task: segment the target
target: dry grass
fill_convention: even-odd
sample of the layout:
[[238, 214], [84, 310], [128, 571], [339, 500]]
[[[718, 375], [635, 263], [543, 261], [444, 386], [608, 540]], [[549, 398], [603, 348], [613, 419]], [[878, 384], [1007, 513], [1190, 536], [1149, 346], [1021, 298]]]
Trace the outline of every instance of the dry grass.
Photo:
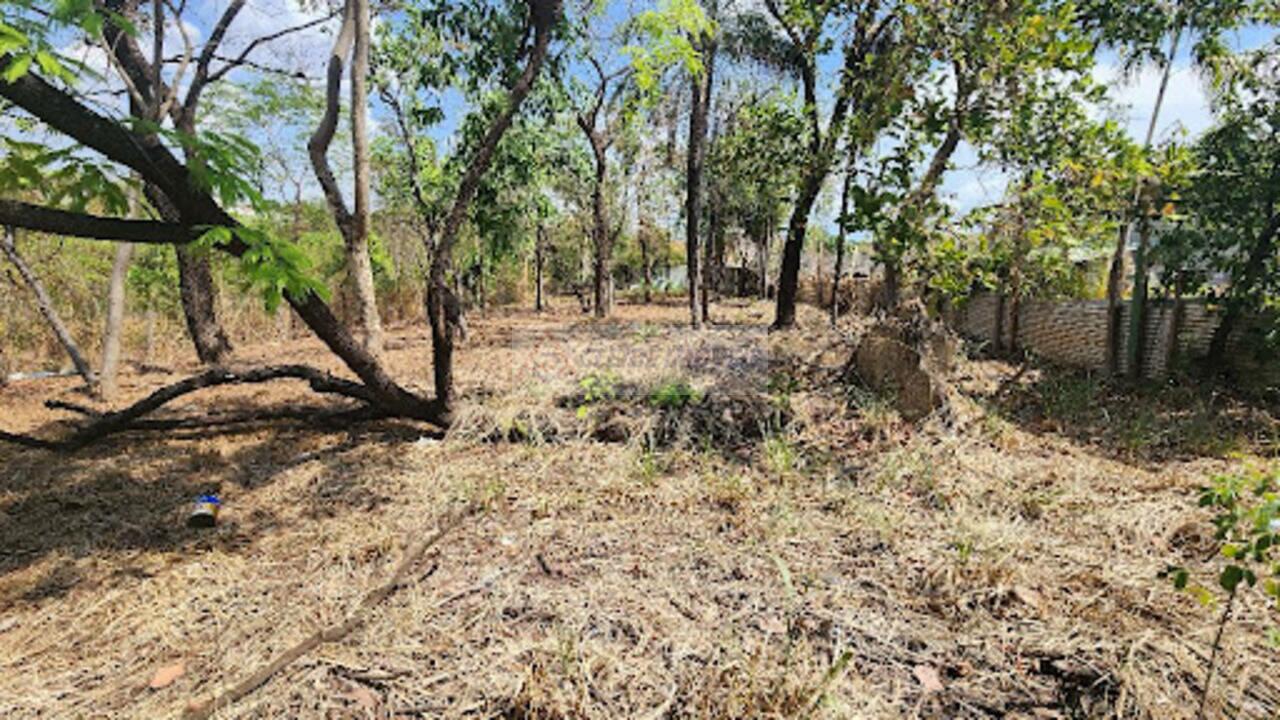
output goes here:
[[[1155, 575], [1168, 563], [1200, 563], [1212, 548], [1191, 492], [1203, 477], [1275, 446], [1252, 441], [1267, 432], [1226, 433], [1243, 441], [1156, 455], [1093, 440], [1083, 419], [1033, 412], [1038, 376], [998, 399], [991, 387], [1013, 369], [990, 362], [967, 364], [970, 421], [961, 429], [905, 427], [884, 401], [830, 384], [847, 351], [816, 310], [802, 314], [803, 332], [768, 335], [763, 304], [718, 309], [726, 323], [695, 337], [684, 330], [682, 307], [622, 307], [612, 322], [588, 321], [566, 307], [561, 314], [508, 313], [473, 319], [473, 334], [458, 363], [467, 405], [460, 428], [443, 442], [421, 440], [415, 427], [389, 423], [330, 434], [281, 424], [183, 439], [132, 435], [67, 457], [0, 448], [0, 712], [7, 717], [165, 717], [240, 680], [290, 644], [345, 617], [367, 590], [384, 582], [407, 545], [465, 502], [486, 510], [458, 529], [357, 632], [304, 658], [218, 717], [773, 718], [1050, 717], [1180, 718], [1192, 716], [1215, 613], [1168, 589]], [[1240, 614], [1215, 687], [1214, 716], [1273, 717], [1280, 711], [1280, 663], [1264, 642], [1265, 610], [1250, 604]], [[60, 381], [0, 390], [8, 429], [37, 430], [55, 419], [38, 405]], [[390, 357], [401, 376], [427, 384], [427, 336], [414, 328], [396, 333]], [[228, 515], [214, 532], [183, 528], [186, 502], [207, 489], [223, 494]], [[191, 399], [199, 409], [290, 398], [297, 389], [284, 385], [261, 392], [227, 388]], [[314, 345], [252, 347], [245, 359], [319, 356]], [[145, 689], [154, 670], [184, 659], [187, 673], [167, 689]], [[680, 380], [697, 390], [697, 400], [666, 406], [653, 392]], [[581, 380], [604, 377], [614, 392], [588, 402]], [[140, 394], [166, 377], [129, 376], [124, 395]], [[935, 669], [944, 689], [925, 693], [920, 677]], [[1269, 415], [1247, 426], [1275, 428]]]

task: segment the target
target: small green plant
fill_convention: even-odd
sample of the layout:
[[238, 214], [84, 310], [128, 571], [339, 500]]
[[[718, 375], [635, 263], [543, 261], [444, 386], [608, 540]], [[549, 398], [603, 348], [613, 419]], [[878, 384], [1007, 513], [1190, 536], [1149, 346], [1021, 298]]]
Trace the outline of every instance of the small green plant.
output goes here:
[[647, 485], [654, 484], [658, 476], [666, 471], [668, 462], [661, 454], [654, 450], [646, 447], [641, 449], [636, 459], [635, 474], [640, 481]]
[[702, 394], [685, 380], [679, 379], [665, 382], [660, 385], [651, 392], [648, 399], [650, 405], [660, 409], [680, 409], [692, 404], [700, 402], [702, 398]]
[[643, 342], [661, 335], [662, 331], [661, 326], [647, 322], [642, 324], [635, 330], [635, 335], [636, 339]]
[[799, 454], [793, 443], [785, 436], [781, 434], [775, 434], [768, 437], [763, 444], [763, 449], [767, 466], [774, 473], [778, 475], [785, 475], [795, 470], [798, 464]]
[[[1223, 636], [1238, 595], [1242, 589], [1258, 587], [1260, 580], [1262, 592], [1280, 609], [1280, 560], [1273, 551], [1280, 543], [1280, 472], [1257, 470], [1241, 474], [1214, 477], [1210, 485], [1200, 489], [1199, 506], [1216, 510], [1213, 520], [1215, 537], [1221, 544], [1219, 567], [1215, 570], [1216, 582], [1196, 583], [1190, 570], [1184, 567], [1171, 567], [1160, 573], [1171, 580], [1176, 589], [1193, 593], [1202, 604], [1213, 605], [1219, 601], [1218, 593], [1225, 593], [1226, 597], [1207, 667], [1198, 716], [1204, 718], [1210, 684], [1221, 648]], [[1278, 637], [1273, 629], [1271, 638], [1274, 643]]]
[[579, 386], [582, 392], [582, 399], [577, 408], [577, 416], [581, 419], [585, 419], [589, 412], [591, 405], [616, 399], [618, 394], [619, 376], [611, 371], [594, 371], [579, 381]]

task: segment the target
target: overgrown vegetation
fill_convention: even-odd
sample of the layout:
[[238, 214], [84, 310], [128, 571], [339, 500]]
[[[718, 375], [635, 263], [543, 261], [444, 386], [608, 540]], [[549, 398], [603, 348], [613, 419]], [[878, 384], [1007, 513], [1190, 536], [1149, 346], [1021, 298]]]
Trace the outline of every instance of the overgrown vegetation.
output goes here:
[[[173, 715], [579, 718], [900, 717], [1274, 717], [1280, 713], [1278, 634], [1280, 398], [1280, 10], [1274, 0], [643, 0], [223, 0], [8, 0], [0, 5], [0, 655], [0, 715]], [[182, 521], [191, 498], [217, 497], [226, 514], [191, 528]], [[986, 324], [987, 348], [963, 347], [954, 328]], [[1082, 316], [1039, 318], [1043, 300], [1080, 305]], [[1058, 368], [1039, 355], [1044, 337], [1070, 347]]]

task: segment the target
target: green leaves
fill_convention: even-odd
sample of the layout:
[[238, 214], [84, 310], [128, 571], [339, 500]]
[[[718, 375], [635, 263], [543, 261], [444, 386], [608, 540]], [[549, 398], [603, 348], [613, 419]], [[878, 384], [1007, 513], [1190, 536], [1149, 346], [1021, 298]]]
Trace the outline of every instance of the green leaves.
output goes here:
[[630, 32], [642, 42], [625, 46], [621, 51], [630, 61], [635, 74], [635, 82], [643, 97], [649, 102], [656, 100], [662, 77], [670, 68], [679, 67], [692, 76], [703, 72], [701, 49], [716, 31], [715, 25], [708, 17], [696, 0], [660, 0], [658, 8], [640, 13], [631, 22]]
[[1208, 605], [1217, 602], [1212, 589], [1213, 584], [1232, 597], [1245, 588], [1256, 588], [1261, 578], [1262, 591], [1280, 611], [1280, 559], [1272, 554], [1280, 542], [1280, 473], [1270, 469], [1261, 468], [1234, 475], [1217, 476], [1199, 492], [1198, 506], [1216, 511], [1212, 521], [1217, 539], [1221, 542], [1220, 555], [1225, 561], [1216, 572], [1216, 582], [1195, 583], [1190, 570], [1184, 567], [1172, 567], [1159, 574], [1170, 581], [1176, 590], [1192, 593], [1202, 604]]
[[310, 272], [310, 260], [300, 248], [263, 230], [244, 226], [233, 228], [221, 226], [205, 227], [197, 243], [198, 247], [211, 248], [230, 245], [237, 239], [249, 247], [240, 258], [240, 269], [250, 286], [260, 294], [268, 311], [274, 312], [285, 297], [302, 300], [312, 293], [326, 301], [329, 297], [328, 288], [313, 278]]
[[0, 157], [0, 194], [16, 195], [23, 194], [42, 196], [48, 205], [78, 212], [94, 211], [111, 215], [126, 215], [129, 211], [128, 195], [130, 183], [118, 177], [111, 166], [80, 156], [73, 147], [51, 148], [41, 144], [0, 136], [0, 143], [6, 151]]

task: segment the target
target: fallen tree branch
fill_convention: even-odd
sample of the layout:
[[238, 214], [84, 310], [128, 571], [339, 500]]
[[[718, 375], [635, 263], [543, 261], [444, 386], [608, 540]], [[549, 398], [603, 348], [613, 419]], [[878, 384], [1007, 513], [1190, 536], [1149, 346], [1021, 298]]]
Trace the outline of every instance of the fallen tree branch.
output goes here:
[[61, 448], [60, 443], [45, 440], [29, 436], [0, 431], [0, 442], [6, 442], [26, 447], [50, 450], [56, 450]]
[[283, 652], [265, 665], [220, 695], [205, 701], [193, 701], [185, 708], [184, 717], [188, 720], [203, 720], [219, 710], [229, 706], [266, 684], [274, 675], [322, 644], [339, 641], [364, 624], [368, 610], [384, 601], [404, 584], [409, 572], [425, 553], [475, 512], [476, 508], [471, 506], [444, 520], [436, 533], [410, 546], [389, 579], [383, 584], [368, 592], [344, 622], [317, 631]]
[[[258, 384], [280, 379], [306, 380], [312, 389], [320, 393], [334, 394], [360, 401], [366, 406], [338, 413], [353, 413], [357, 419], [396, 416], [394, 412], [382, 410], [373, 394], [365, 386], [304, 365], [282, 365], [238, 371], [222, 368], [211, 369], [159, 389], [135, 403], [118, 411], [96, 414], [91, 409], [61, 401], [50, 401], [47, 405], [52, 408], [69, 410], [88, 415], [92, 420], [62, 441], [52, 441], [10, 433], [0, 433], [0, 440], [25, 446], [53, 450], [74, 451], [116, 433], [137, 429], [168, 429], [199, 426], [195, 419], [142, 421], [142, 418], [176, 399], [202, 389], [233, 384]], [[247, 419], [271, 419], [271, 413], [267, 412]], [[289, 413], [297, 417], [297, 409], [289, 409]], [[216, 424], [219, 420], [213, 419], [205, 424]]]

